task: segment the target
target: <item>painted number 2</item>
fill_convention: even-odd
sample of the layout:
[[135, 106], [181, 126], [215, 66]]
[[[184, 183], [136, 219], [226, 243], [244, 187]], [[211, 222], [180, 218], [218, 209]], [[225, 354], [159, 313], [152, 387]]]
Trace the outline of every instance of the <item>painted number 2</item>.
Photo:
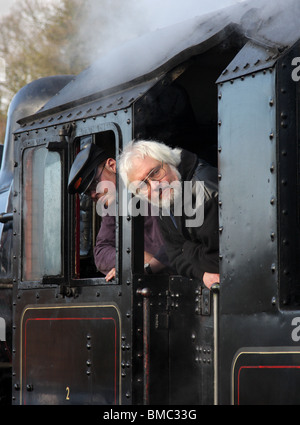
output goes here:
[[70, 389], [67, 385], [66, 390], [66, 400], [70, 400], [69, 395], [70, 397]]

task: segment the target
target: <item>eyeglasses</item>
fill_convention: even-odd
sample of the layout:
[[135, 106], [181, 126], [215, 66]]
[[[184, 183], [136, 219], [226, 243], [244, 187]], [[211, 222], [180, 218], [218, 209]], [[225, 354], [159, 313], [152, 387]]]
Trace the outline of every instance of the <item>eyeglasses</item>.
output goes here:
[[143, 192], [148, 191], [149, 188], [151, 188], [151, 181], [159, 181], [163, 179], [166, 175], [167, 173], [165, 169], [163, 167], [164, 165], [162, 160], [161, 164], [152, 169], [144, 179], [140, 182], [136, 188], [137, 192]]
[[96, 174], [95, 178], [92, 181], [87, 191], [87, 192], [92, 193], [90, 192], [95, 192], [98, 184], [101, 180], [101, 177], [105, 167], [106, 163], [106, 161], [103, 166], [99, 175]]

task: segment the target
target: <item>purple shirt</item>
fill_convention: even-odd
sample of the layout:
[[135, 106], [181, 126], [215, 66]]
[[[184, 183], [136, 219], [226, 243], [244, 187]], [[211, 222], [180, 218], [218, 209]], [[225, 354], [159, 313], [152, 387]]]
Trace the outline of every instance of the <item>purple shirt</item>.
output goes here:
[[[97, 269], [106, 275], [115, 265], [116, 258], [115, 235], [115, 216], [104, 216], [102, 219], [101, 226], [96, 239], [96, 243], [94, 249], [94, 258]], [[158, 225], [158, 217], [154, 216], [144, 216], [144, 250], [150, 253], [161, 262], [168, 265], [167, 257], [163, 248], [163, 240]]]

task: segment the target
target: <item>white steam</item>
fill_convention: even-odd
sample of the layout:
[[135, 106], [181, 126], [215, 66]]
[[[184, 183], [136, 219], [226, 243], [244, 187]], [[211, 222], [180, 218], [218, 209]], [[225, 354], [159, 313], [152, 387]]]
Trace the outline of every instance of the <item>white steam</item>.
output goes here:
[[171, 0], [131, 0], [127, 1], [105, 0], [89, 0], [86, 20], [81, 27], [78, 37], [88, 48], [88, 62], [92, 63], [106, 52], [130, 40], [150, 32], [194, 18], [219, 11], [229, 14], [232, 21], [243, 26], [253, 25], [253, 16], [248, 20], [247, 14], [242, 21], [241, 17], [249, 10], [256, 7], [257, 13], [257, 21], [266, 20], [270, 17], [275, 17], [286, 22], [287, 26], [293, 28], [299, 26], [299, 16], [300, 0], [294, 0]]
[[201, 16], [218, 10], [244, 2], [246, 0], [136, 0], [132, 0], [121, 2], [116, 8], [116, 2], [109, 0], [89, 0], [87, 17], [80, 30], [79, 39], [88, 41], [91, 63], [98, 56], [111, 49], [129, 40], [146, 33], [184, 21], [197, 16]]

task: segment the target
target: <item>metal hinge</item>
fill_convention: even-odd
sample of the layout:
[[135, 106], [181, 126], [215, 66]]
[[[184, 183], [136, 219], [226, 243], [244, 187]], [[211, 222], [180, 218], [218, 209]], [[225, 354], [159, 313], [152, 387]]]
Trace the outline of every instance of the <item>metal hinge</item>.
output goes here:
[[206, 316], [210, 316], [211, 311], [210, 306], [211, 305], [210, 298], [210, 290], [206, 288], [199, 287], [196, 291], [196, 296], [195, 303], [196, 301], [195, 313], [199, 315]]
[[168, 311], [176, 309], [179, 307], [179, 300], [180, 296], [178, 292], [167, 291], [167, 297], [166, 310]]

